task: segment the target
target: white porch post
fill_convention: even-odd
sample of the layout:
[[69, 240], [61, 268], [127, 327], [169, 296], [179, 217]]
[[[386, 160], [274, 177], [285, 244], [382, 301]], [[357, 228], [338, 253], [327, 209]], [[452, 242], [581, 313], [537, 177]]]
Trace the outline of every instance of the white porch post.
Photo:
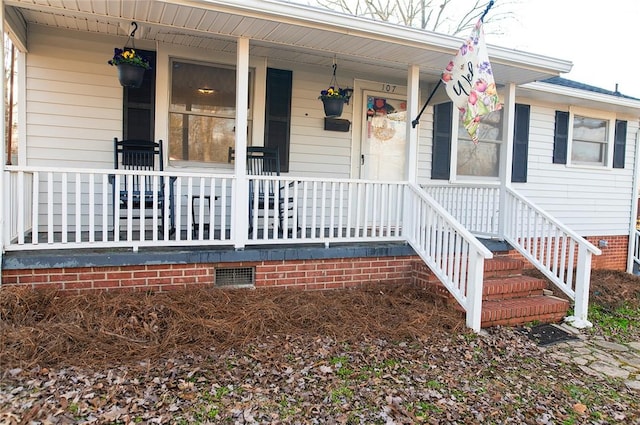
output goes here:
[[515, 84], [511, 83], [505, 87], [505, 94], [503, 110], [503, 128], [505, 136], [501, 155], [503, 159], [500, 164], [500, 197], [498, 231], [499, 237], [504, 238], [505, 232], [507, 207], [506, 209], [506, 188], [511, 185], [512, 169], [515, 120]]
[[[8, 230], [5, 226], [5, 219], [6, 221], [5, 210], [9, 204], [7, 201], [7, 194], [5, 194], [5, 166], [7, 162], [6, 153], [7, 146], [5, 137], [6, 131], [5, 121], [3, 118], [0, 127], [0, 137], [2, 141], [1, 145], [0, 162], [2, 169], [0, 173], [0, 197], [3, 201], [0, 210], [0, 287], [2, 284], [2, 259], [5, 249], [5, 232], [8, 236]], [[0, 69], [5, 70], [4, 61], [4, 35], [5, 31], [4, 22], [4, 0], [0, 0], [0, 29], [3, 36], [3, 51], [0, 60]], [[5, 103], [3, 100], [0, 107], [0, 116], [5, 117]], [[5, 78], [2, 78], [0, 84], [1, 91], [4, 95], [6, 89], [5, 84]]]
[[[418, 115], [419, 101], [419, 67], [415, 65], [410, 65], [408, 69], [407, 83], [406, 139], [407, 145], [405, 163], [405, 178], [410, 184], [413, 183], [417, 185], [417, 175], [418, 133], [418, 128], [413, 128], [411, 122]], [[405, 196], [404, 196], [402, 233], [405, 240], [413, 234], [413, 226], [414, 222], [412, 214], [413, 210], [409, 187], [405, 187]]]
[[417, 115], [419, 111], [419, 67], [415, 65], [411, 65], [408, 69], [407, 84], [407, 97], [406, 138], [408, 145], [406, 152], [406, 178], [409, 182], [417, 184], [418, 128], [413, 128], [411, 122]]
[[578, 328], [591, 327], [592, 325], [588, 320], [588, 313], [589, 291], [592, 258], [592, 254], [583, 244], [578, 248], [578, 260], [576, 270], [575, 295], [574, 310], [574, 316], [573, 325]]
[[477, 332], [481, 331], [482, 308], [483, 277], [484, 271], [484, 258], [480, 255], [476, 249], [469, 249], [467, 297], [466, 314], [466, 326]]
[[627, 258], [627, 273], [633, 273], [633, 270], [635, 254], [638, 250], [636, 243], [636, 219], [638, 212], [638, 194], [640, 174], [640, 129], [636, 134], [635, 150], [634, 155], [635, 155], [632, 190], [631, 197], [631, 213], [629, 229], [628, 251]]
[[236, 99], [235, 148], [235, 186], [233, 192], [233, 201], [231, 222], [235, 249], [243, 249], [246, 244], [248, 233], [248, 183], [246, 165], [246, 157], [248, 122], [249, 66], [249, 39], [240, 37], [237, 41]]

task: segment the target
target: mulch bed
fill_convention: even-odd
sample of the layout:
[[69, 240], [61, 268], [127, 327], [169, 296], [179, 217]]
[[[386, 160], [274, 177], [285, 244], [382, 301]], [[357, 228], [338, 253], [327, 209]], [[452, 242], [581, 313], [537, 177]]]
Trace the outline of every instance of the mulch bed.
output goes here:
[[0, 291], [0, 353], [4, 368], [15, 367], [27, 368], [37, 365], [49, 367], [62, 365], [95, 366], [126, 363], [169, 356], [175, 352], [203, 355], [211, 349], [224, 350], [242, 347], [272, 335], [317, 335], [347, 342], [370, 338], [401, 340], [421, 338], [428, 334], [463, 332], [464, 320], [461, 314], [418, 287], [409, 285], [372, 285], [352, 290], [312, 291], [264, 289], [257, 290], [239, 289], [186, 290], [163, 293], [105, 293], [78, 295], [62, 295], [54, 291], [33, 291], [25, 288], [7, 287]]

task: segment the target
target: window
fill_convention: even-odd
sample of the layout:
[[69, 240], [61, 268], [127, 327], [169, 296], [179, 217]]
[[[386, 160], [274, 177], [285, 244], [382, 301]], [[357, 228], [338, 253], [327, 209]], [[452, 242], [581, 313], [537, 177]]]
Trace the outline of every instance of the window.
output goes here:
[[229, 163], [229, 149], [235, 147], [235, 127], [236, 71], [234, 67], [183, 62], [184, 61], [171, 61], [171, 85], [169, 119], [170, 126], [169, 143], [169, 161], [185, 161], [207, 163]]
[[[462, 172], [484, 171], [484, 173], [470, 174], [466, 175], [498, 175], [500, 146], [502, 126], [496, 122], [503, 122], [502, 111], [496, 111], [489, 116], [485, 126], [481, 126], [480, 142], [474, 152], [474, 146], [464, 128], [460, 131], [461, 123], [458, 123], [458, 155], [456, 159], [458, 163], [458, 174]], [[452, 102], [434, 105], [432, 158], [431, 171], [431, 179], [450, 180], [451, 154], [452, 150], [453, 116], [458, 113], [454, 110]], [[512, 182], [526, 182], [528, 169], [528, 151], [530, 112], [530, 106], [523, 104], [515, 104], [514, 143], [512, 157]], [[465, 157], [469, 158], [476, 157], [481, 158], [474, 163], [461, 167], [461, 157], [463, 161]], [[496, 140], [492, 141], [490, 136], [494, 136]], [[465, 153], [465, 143], [467, 148]]]
[[579, 115], [573, 115], [571, 139], [571, 163], [602, 166], [607, 166], [609, 154], [609, 141], [611, 138], [609, 135], [611, 126], [609, 120], [595, 118]]
[[503, 109], [489, 113], [482, 117], [478, 130], [478, 143], [474, 144], [470, 137], [461, 120], [463, 114], [458, 114], [457, 173], [458, 176], [499, 177], [501, 143], [503, 138]]
[[614, 115], [595, 111], [589, 111], [571, 107], [570, 112], [556, 111], [556, 116], [554, 140], [554, 150], [553, 163], [585, 166], [624, 168], [624, 153], [626, 138], [626, 121], [616, 121]]

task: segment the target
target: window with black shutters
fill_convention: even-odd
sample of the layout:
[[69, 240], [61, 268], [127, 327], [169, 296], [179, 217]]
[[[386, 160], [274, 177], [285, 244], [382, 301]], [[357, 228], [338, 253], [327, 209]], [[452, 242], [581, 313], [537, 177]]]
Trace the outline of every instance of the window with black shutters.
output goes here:
[[[451, 149], [453, 125], [453, 120], [458, 119], [459, 115], [454, 109], [452, 102], [434, 105], [434, 120], [431, 177], [433, 179], [442, 179], [446, 180], [450, 179], [451, 159]], [[516, 104], [516, 112], [514, 134], [512, 182], [526, 182], [527, 177], [529, 122], [530, 109], [529, 105]], [[485, 136], [480, 137], [482, 144], [482, 139], [487, 138], [487, 146], [491, 147], [492, 143], [490, 135], [495, 134], [494, 140], [501, 140], [502, 111], [497, 111], [493, 117], [493, 122], [490, 118], [484, 125], [488, 129]], [[460, 149], [461, 143], [472, 143], [462, 131], [467, 131], [462, 128], [458, 140], [458, 164], [459, 170], [461, 165], [461, 155], [470, 153]], [[493, 167], [485, 167], [489, 169], [496, 169], [499, 156], [494, 152], [496, 162]]]
[[613, 114], [597, 111], [585, 110], [578, 108], [571, 108], [569, 112], [565, 111], [555, 111], [553, 163], [566, 164], [576, 166], [584, 166], [610, 168], [624, 168], [626, 144], [626, 121], [616, 120]]

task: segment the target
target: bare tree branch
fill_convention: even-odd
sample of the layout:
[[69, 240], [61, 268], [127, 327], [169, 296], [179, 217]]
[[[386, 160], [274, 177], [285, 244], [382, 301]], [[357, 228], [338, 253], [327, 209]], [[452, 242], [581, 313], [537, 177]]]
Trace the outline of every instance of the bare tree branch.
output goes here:
[[[306, 0], [325, 8], [371, 19], [390, 22], [437, 32], [455, 35], [469, 31], [479, 18], [487, 6], [489, 0], [314, 0]], [[523, 0], [497, 1], [485, 19], [485, 23], [504, 21], [510, 19], [514, 19], [513, 5]], [[499, 32], [499, 25], [493, 25], [491, 31], [485, 32]]]

